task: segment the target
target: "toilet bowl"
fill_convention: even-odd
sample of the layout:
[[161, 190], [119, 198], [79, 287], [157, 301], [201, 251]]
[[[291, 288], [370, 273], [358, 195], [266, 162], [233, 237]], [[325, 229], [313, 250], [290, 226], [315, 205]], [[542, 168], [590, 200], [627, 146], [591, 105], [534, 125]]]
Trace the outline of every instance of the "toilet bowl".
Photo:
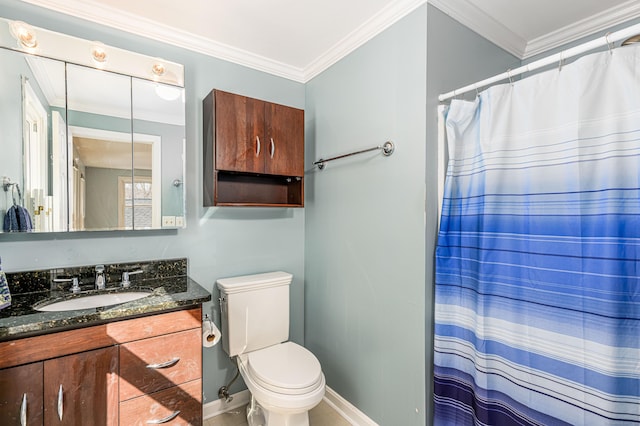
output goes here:
[[257, 424], [268, 426], [309, 426], [308, 411], [321, 402], [325, 392], [325, 380], [319, 361], [309, 350], [289, 340], [289, 287], [293, 278], [291, 274], [284, 272], [273, 272], [261, 274], [220, 279], [216, 282], [221, 295], [220, 301], [223, 349], [231, 357], [236, 357], [238, 368], [252, 397], [252, 403], [248, 411], [248, 419], [250, 426]]
[[325, 392], [325, 379], [318, 361], [313, 354], [303, 347], [291, 342], [286, 342], [263, 349], [240, 355], [238, 361], [240, 372], [250, 393], [262, 409], [267, 426], [308, 426], [308, 411], [321, 401]]

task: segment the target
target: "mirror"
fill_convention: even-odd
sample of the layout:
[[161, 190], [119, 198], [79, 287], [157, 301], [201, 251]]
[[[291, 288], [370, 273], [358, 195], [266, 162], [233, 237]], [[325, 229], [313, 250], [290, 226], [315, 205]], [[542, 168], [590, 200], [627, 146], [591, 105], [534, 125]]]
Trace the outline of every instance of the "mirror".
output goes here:
[[[0, 174], [4, 195], [0, 207], [0, 214], [5, 220], [4, 232], [48, 232], [177, 228], [184, 227], [184, 207], [185, 98], [182, 66], [176, 64], [28, 26], [37, 38], [37, 50], [22, 43], [11, 26], [16, 22], [0, 20], [0, 125], [3, 130], [0, 137], [3, 154], [0, 158]], [[52, 40], [54, 49], [45, 53], [42, 45]], [[89, 59], [80, 59], [79, 45]]]

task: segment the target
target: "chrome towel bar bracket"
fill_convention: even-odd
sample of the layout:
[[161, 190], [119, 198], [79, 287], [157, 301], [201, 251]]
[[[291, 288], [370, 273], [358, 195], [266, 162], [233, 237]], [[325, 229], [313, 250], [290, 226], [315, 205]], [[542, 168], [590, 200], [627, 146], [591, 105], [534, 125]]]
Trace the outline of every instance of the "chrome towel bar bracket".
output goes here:
[[312, 164], [322, 170], [325, 168], [326, 163], [332, 161], [364, 153], [377, 150], [382, 150], [383, 156], [389, 156], [394, 153], [395, 148], [395, 144], [391, 141], [386, 141], [383, 145], [341, 155], [326, 159], [320, 159]]

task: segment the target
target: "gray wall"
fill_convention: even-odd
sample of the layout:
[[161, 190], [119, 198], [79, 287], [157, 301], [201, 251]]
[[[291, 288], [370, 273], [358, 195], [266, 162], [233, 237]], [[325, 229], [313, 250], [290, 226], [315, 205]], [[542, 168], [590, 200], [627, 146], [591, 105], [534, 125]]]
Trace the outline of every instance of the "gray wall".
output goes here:
[[424, 236], [426, 50], [426, 5], [421, 7], [358, 49], [307, 84], [306, 124], [308, 168], [314, 160], [374, 146], [391, 139], [396, 145], [396, 152], [387, 159], [377, 152], [329, 163], [324, 171], [309, 171], [306, 183], [305, 276], [305, 336], [307, 347], [318, 356], [330, 387], [381, 425], [425, 425], [425, 240]]
[[437, 95], [518, 65], [519, 61], [431, 6], [423, 6], [307, 84], [307, 168], [316, 159], [368, 147], [390, 139], [397, 143], [397, 151], [389, 159], [373, 153], [329, 164], [325, 170], [309, 172], [307, 180], [305, 255], [306, 289], [305, 296], [305, 343], [320, 359], [330, 386], [381, 425], [430, 425], [432, 417], [432, 393], [433, 261], [436, 237], [437, 197]]
[[[304, 109], [304, 85], [209, 57], [56, 13], [14, 0], [0, 0], [0, 12], [4, 18], [23, 20], [33, 25], [92, 40], [184, 64], [186, 87], [186, 174], [185, 178], [187, 221], [187, 229], [174, 231], [91, 232], [41, 235], [0, 235], [0, 255], [5, 271], [17, 271], [53, 267], [180, 257], [189, 258], [189, 275], [213, 293], [213, 300], [217, 300], [217, 291], [213, 290], [215, 280], [222, 277], [275, 270], [289, 271], [295, 276], [291, 292], [291, 339], [303, 344], [304, 322], [304, 209], [230, 208], [202, 208], [202, 116], [201, 101], [213, 87]], [[235, 372], [227, 356], [219, 345], [204, 351], [204, 387], [205, 403], [217, 399], [217, 389], [228, 382]], [[215, 313], [214, 317], [219, 325], [217, 303], [206, 303], [203, 312]], [[230, 391], [237, 392], [244, 387], [239, 380]]]

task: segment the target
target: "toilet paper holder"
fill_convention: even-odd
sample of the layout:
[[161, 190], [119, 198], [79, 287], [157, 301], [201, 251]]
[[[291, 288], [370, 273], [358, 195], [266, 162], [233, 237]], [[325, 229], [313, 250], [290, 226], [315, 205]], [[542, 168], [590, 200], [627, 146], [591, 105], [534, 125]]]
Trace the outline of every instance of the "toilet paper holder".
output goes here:
[[209, 327], [208, 328], [209, 332], [207, 336], [206, 337], [207, 342], [212, 342], [215, 340], [216, 336], [213, 331], [217, 329], [216, 328], [213, 322], [208, 314], [205, 314], [204, 319], [204, 323], [208, 323]]

